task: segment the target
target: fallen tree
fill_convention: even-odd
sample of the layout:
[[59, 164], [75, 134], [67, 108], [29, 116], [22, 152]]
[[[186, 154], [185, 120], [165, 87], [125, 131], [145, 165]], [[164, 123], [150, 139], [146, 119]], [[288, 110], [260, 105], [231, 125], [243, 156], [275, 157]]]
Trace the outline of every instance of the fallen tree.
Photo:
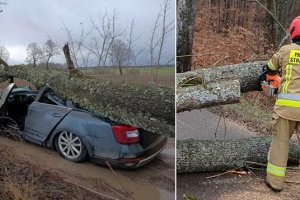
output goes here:
[[158, 86], [151, 84], [137, 84], [114, 80], [104, 80], [96, 78], [86, 77], [70, 77], [69, 74], [62, 71], [53, 70], [49, 71], [37, 68], [25, 67], [8, 67], [7, 70], [0, 72], [0, 75], [7, 77], [12, 76], [24, 79], [32, 83], [40, 88], [47, 82], [54, 90], [58, 94], [62, 97], [68, 100], [71, 100], [81, 108], [82, 108], [108, 118], [116, 122], [132, 125], [154, 133], [170, 136], [175, 136], [175, 123], [174, 88]]
[[[271, 141], [271, 136], [264, 136], [262, 137], [255, 137], [242, 139], [232, 140], [195, 140], [191, 139], [185, 140], [177, 140], [177, 173], [195, 172], [220, 171], [224, 171], [226, 170], [240, 168], [245, 166], [245, 161], [252, 161], [267, 164], [267, 156]], [[298, 143], [292, 140], [290, 143], [289, 162], [299, 164], [299, 156]]]
[[240, 94], [240, 84], [238, 80], [234, 80], [232, 81], [222, 81], [206, 84], [191, 86], [186, 87], [182, 87], [178, 86], [177, 91], [176, 104], [177, 112], [190, 111], [194, 109], [199, 109], [205, 107], [213, 106], [217, 104], [219, 105], [226, 104], [235, 103], [239, 102]]
[[240, 96], [240, 92], [257, 91], [259, 86], [258, 77], [261, 72], [263, 65], [268, 64], [264, 61], [260, 61], [256, 62], [250, 62], [233, 65], [228, 65], [220, 67], [216, 67], [204, 68], [192, 71], [177, 74], [177, 85], [176, 110], [177, 112], [188, 111], [195, 109], [199, 109], [215, 105], [238, 103]]
[[198, 77], [202, 79], [203, 84], [220, 81], [223, 80], [227, 81], [232, 80], [239, 80], [240, 84], [241, 92], [253, 91], [257, 90], [257, 82], [258, 76], [261, 72], [262, 66], [268, 63], [265, 61], [257, 61], [255, 62], [248, 62], [232, 65], [228, 65], [219, 67], [215, 67], [203, 68], [192, 71], [177, 74], [177, 83], [181, 83], [184, 82], [192, 77]]

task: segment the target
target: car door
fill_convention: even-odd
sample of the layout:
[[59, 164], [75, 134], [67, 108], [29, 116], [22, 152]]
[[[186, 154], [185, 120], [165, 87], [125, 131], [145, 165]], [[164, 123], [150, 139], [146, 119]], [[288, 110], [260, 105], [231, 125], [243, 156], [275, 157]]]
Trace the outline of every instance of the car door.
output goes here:
[[72, 109], [67, 107], [49, 104], [45, 103], [38, 102], [34, 102], [29, 106], [27, 115], [25, 121], [25, 125], [24, 132], [26, 139], [32, 140], [39, 143], [45, 141], [48, 136], [51, 132], [56, 126]]

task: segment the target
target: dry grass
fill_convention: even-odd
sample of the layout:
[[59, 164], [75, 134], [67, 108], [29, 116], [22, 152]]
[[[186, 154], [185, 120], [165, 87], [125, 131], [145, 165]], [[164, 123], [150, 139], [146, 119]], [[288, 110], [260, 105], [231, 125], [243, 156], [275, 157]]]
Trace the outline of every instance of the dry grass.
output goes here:
[[159, 85], [165, 86], [169, 86], [174, 87], [175, 81], [175, 66], [174, 68], [170, 67], [147, 67], [143, 68], [125, 68], [123, 71], [123, 75], [121, 76], [118, 71], [119, 70], [115, 69], [91, 68], [86, 70], [82, 68], [82, 72], [86, 75], [94, 77], [99, 78], [110, 80], [121, 80], [130, 82], [143, 84], [152, 83]]

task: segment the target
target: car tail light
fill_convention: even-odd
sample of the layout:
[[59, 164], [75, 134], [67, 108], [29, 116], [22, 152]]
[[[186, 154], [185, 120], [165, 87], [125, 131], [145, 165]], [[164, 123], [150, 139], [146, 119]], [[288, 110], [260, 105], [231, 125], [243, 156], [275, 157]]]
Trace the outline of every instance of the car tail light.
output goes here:
[[121, 144], [129, 144], [138, 143], [140, 140], [140, 135], [137, 128], [131, 126], [125, 125], [113, 125], [112, 128], [113, 133], [117, 142]]

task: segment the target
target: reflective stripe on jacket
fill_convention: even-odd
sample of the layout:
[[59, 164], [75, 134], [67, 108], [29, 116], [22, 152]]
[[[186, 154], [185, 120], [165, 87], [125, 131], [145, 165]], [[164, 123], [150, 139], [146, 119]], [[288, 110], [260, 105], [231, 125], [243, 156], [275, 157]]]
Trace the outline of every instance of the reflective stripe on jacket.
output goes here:
[[274, 110], [277, 114], [283, 118], [296, 121], [300, 121], [300, 45], [294, 43], [287, 45], [283, 46], [277, 53], [275, 53], [268, 63], [268, 67], [272, 70], [282, 70], [281, 81], [279, 87], [278, 94], [279, 92], [278, 98], [275, 104]]

